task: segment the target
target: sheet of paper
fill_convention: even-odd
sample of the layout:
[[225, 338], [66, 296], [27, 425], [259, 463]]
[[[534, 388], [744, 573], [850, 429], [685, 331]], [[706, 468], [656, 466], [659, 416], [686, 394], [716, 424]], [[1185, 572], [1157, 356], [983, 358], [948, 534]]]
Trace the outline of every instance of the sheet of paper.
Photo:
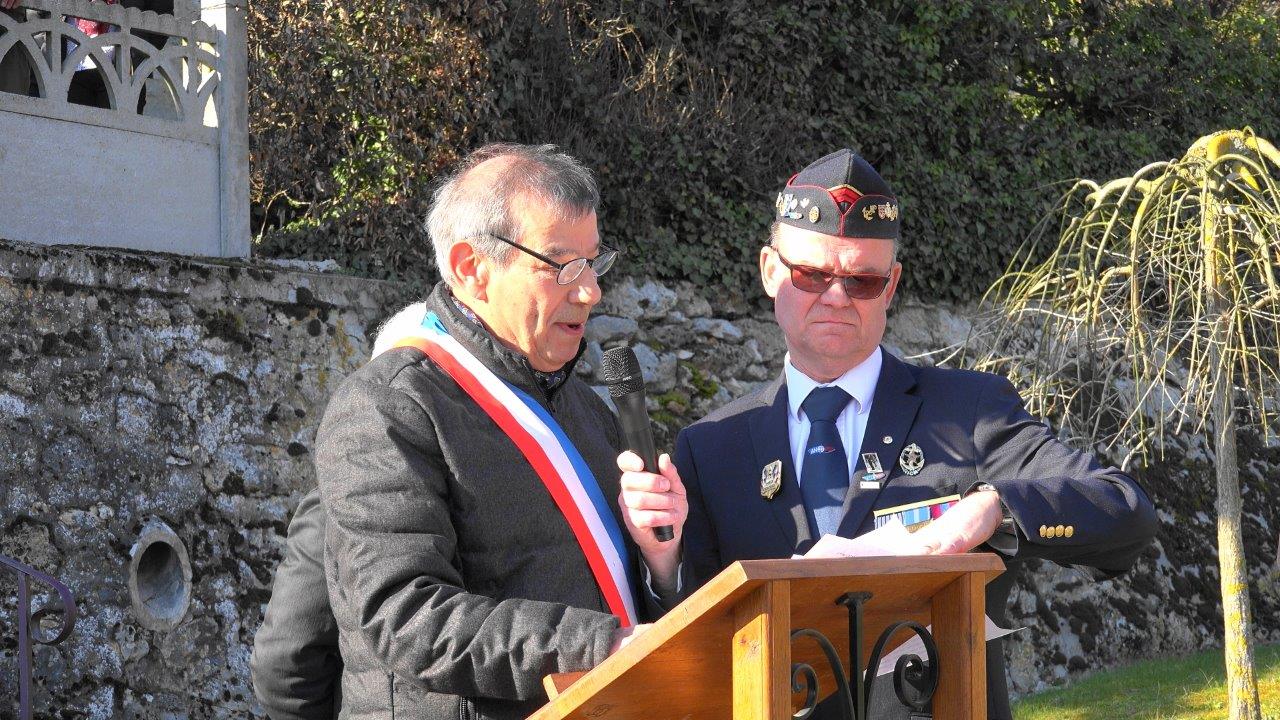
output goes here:
[[[900, 630], [899, 633], [909, 634], [909, 639], [883, 657], [876, 673], [876, 677], [891, 673], [899, 657], [908, 654], [913, 654], [925, 660], [924, 642], [914, 633], [908, 630]], [[1005, 629], [995, 624], [989, 617], [985, 617], [985, 636], [987, 640], [1000, 638], [1025, 628]]]
[[832, 558], [890, 556], [902, 554], [901, 549], [909, 544], [910, 533], [904, 527], [899, 518], [895, 517], [882, 527], [864, 535], [851, 539], [829, 534], [823, 536], [802, 556], [792, 557], [817, 558]]

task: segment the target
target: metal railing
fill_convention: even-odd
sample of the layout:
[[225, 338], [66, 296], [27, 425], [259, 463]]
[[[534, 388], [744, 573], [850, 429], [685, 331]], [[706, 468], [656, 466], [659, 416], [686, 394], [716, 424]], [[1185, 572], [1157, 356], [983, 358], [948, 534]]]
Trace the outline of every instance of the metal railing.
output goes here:
[[[32, 682], [32, 643], [54, 646], [67, 639], [73, 631], [78, 615], [78, 609], [73, 595], [68, 587], [53, 577], [7, 557], [0, 555], [0, 569], [8, 570], [16, 576], [18, 585], [17, 604], [18, 653], [17, 660], [19, 672], [19, 720], [32, 720], [31, 686]], [[32, 580], [45, 584], [58, 594], [58, 602], [31, 611]], [[61, 629], [52, 637], [44, 637], [40, 631], [44, 618], [56, 614], [62, 614]]]

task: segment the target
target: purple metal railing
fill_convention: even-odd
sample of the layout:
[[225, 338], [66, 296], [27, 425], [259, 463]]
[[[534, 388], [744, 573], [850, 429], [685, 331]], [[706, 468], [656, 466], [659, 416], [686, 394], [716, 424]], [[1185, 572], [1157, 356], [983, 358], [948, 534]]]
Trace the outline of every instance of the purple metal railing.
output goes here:
[[[56, 645], [67, 639], [73, 631], [78, 615], [78, 609], [73, 595], [68, 587], [51, 576], [4, 556], [0, 556], [0, 569], [7, 569], [16, 575], [18, 582], [18, 602], [17, 606], [18, 622], [19, 720], [31, 720], [32, 642], [47, 645]], [[43, 607], [32, 613], [30, 609], [32, 579], [48, 585], [58, 593], [61, 607], [53, 606]], [[48, 639], [42, 637], [39, 631], [41, 621], [44, 617], [57, 613], [62, 614], [62, 627], [56, 636]]]

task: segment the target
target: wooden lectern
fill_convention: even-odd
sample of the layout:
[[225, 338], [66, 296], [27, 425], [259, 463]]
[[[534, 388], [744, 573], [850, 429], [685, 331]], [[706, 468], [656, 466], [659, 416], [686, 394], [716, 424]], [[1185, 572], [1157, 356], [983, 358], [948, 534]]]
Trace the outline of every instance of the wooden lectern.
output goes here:
[[[590, 672], [548, 676], [544, 681], [551, 699], [530, 720], [582, 719], [775, 720], [790, 718], [795, 707], [791, 690], [793, 663], [804, 663], [816, 671], [822, 696], [836, 689], [833, 671], [818, 642], [806, 637], [792, 638], [792, 632], [804, 628], [820, 631], [838, 650], [847, 673], [862, 673], [874, 644], [885, 628], [904, 620], [931, 626], [937, 649], [937, 688], [931, 703], [936, 720], [968, 720], [986, 717], [984, 613], [985, 584], [1005, 569], [995, 555], [980, 553], [951, 556], [736, 561], [622, 650]], [[860, 657], [850, 664], [848, 648], [852, 645], [851, 610], [836, 601], [848, 593], [870, 593], [861, 604], [862, 628]], [[910, 631], [895, 632], [890, 647], [911, 637]]]

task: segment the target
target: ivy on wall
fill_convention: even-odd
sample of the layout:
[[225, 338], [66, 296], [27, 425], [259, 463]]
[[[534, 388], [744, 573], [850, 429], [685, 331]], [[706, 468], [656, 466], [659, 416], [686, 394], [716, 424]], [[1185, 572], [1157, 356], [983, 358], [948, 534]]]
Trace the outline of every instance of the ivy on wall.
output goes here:
[[622, 272], [693, 281], [738, 299], [758, 296], [755, 259], [770, 220], [773, 197], [789, 175], [831, 149], [849, 145], [867, 157], [895, 187], [903, 203], [904, 291], [927, 300], [964, 300], [978, 295], [1001, 270], [1066, 179], [1117, 176], [1146, 161], [1176, 157], [1193, 139], [1218, 128], [1252, 125], [1264, 138], [1280, 136], [1280, 22], [1275, 1], [1186, 3], [1163, 0], [1068, 0], [767, 2], [741, 0], [458, 2], [256, 0], [250, 29], [254, 228], [258, 255], [334, 259], [354, 273], [427, 283], [433, 278], [428, 243], [421, 228], [435, 177], [480, 143], [498, 140], [556, 143], [597, 170], [604, 197], [601, 219], [605, 239], [627, 250]]

